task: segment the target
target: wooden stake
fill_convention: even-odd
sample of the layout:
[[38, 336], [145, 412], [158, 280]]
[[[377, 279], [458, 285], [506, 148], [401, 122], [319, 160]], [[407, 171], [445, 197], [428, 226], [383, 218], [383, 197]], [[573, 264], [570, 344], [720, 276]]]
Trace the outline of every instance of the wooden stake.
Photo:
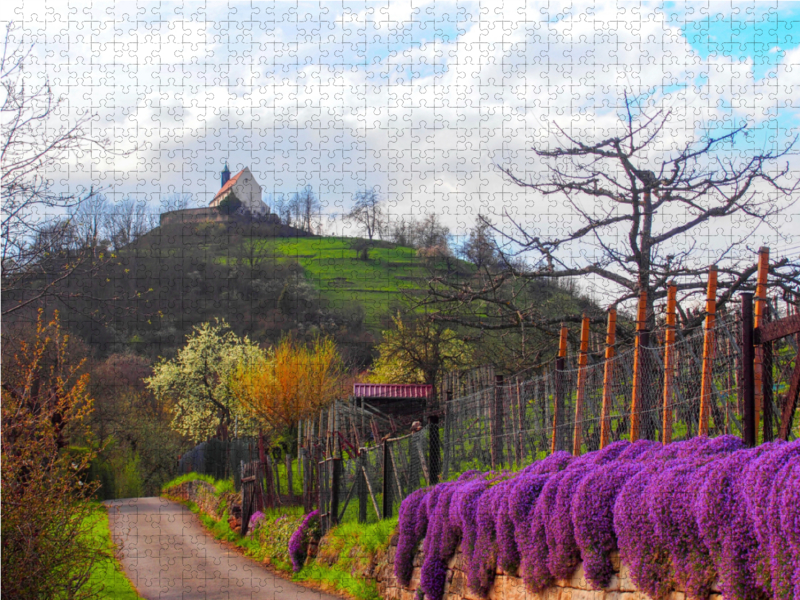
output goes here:
[[664, 346], [664, 378], [663, 403], [662, 444], [669, 444], [672, 440], [672, 411], [671, 402], [674, 367], [674, 346], [676, 330], [676, 301], [677, 287], [673, 284], [669, 284], [668, 289], [666, 323]]
[[575, 417], [573, 439], [573, 456], [579, 456], [581, 452], [581, 441], [583, 414], [583, 408], [585, 392], [585, 384], [587, 372], [589, 334], [589, 318], [584, 315], [582, 320], [580, 346], [580, 351], [578, 361], [578, 372], [577, 391], [575, 409]]
[[565, 368], [565, 360], [567, 348], [567, 335], [568, 331], [565, 325], [562, 324], [560, 332], [559, 348], [555, 371], [553, 432], [551, 446], [551, 454], [561, 449], [559, 439], [564, 436], [559, 436], [559, 430], [562, 424], [564, 410], [563, 403], [563, 386], [561, 380], [561, 374]]
[[603, 390], [601, 416], [600, 450], [608, 444], [610, 437], [610, 415], [609, 417], [612, 389], [611, 391], [613, 372], [613, 359], [615, 355], [615, 336], [617, 313], [616, 308], [609, 308], [608, 313], [605, 356]]
[[707, 292], [704, 340], [699, 418], [698, 431], [698, 436], [707, 436], [709, 432], [709, 416], [712, 399], [712, 364], [714, 356], [714, 329], [716, 309], [717, 269], [713, 265], [709, 270]]
[[639, 297], [637, 315], [632, 384], [632, 397], [630, 423], [630, 442], [633, 443], [639, 439], [640, 431], [640, 425], [638, 412], [641, 408], [641, 403], [642, 387], [641, 380], [642, 376], [641, 341], [642, 335], [646, 328], [646, 316], [647, 294], [647, 290], [641, 290]]
[[[756, 293], [754, 300], [754, 328], [757, 333], [760, 326], [764, 324], [764, 316], [766, 309], [768, 272], [769, 266], [769, 247], [760, 247], [759, 252]], [[755, 403], [754, 428], [758, 433], [763, 401], [763, 349], [760, 343], [757, 343], [755, 350], [754, 373]], [[758, 332], [755, 339], [758, 340]]]
[[518, 466], [522, 465], [523, 455], [523, 436], [524, 426], [523, 409], [521, 400], [520, 385], [519, 377], [516, 378], [517, 414], [517, 429], [516, 452], [516, 458]]

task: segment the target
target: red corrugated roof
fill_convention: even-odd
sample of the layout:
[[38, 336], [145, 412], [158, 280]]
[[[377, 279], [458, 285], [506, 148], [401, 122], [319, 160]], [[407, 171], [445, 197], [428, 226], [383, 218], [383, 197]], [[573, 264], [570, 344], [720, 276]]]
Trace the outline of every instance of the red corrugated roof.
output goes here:
[[241, 174], [243, 173], [244, 169], [243, 169], [233, 177], [227, 181], [223, 187], [218, 191], [214, 198], [214, 200], [232, 187], [235, 183]]
[[417, 384], [354, 384], [353, 394], [355, 397], [378, 398], [396, 398], [400, 399], [411, 398], [426, 398], [430, 396], [433, 390], [433, 385]]

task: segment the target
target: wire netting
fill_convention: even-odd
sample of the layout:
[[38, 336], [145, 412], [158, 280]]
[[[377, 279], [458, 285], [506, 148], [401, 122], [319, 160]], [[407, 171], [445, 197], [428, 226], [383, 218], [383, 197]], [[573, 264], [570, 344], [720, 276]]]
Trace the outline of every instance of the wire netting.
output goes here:
[[[664, 331], [651, 334], [639, 348], [619, 345], [609, 360], [598, 343], [582, 367], [574, 354], [511, 378], [497, 378], [490, 367], [447, 374], [440, 384], [424, 424], [421, 414], [413, 425], [384, 413], [360, 398], [337, 402], [300, 425], [295, 472], [307, 509], [317, 505], [323, 516], [323, 527], [342, 521], [372, 522], [398, 514], [400, 502], [417, 489], [456, 477], [467, 470], [518, 469], [557, 450], [583, 454], [619, 440], [646, 439], [661, 441], [686, 440], [707, 431], [708, 436], [743, 435], [741, 316], [736, 311], [718, 314], [712, 326], [677, 332], [673, 343], [666, 347]], [[788, 391], [798, 352], [798, 335], [791, 335], [772, 343], [771, 365], [765, 365], [766, 395], [757, 434], [757, 441], [775, 439], [779, 433], [783, 400]], [[219, 478], [238, 477], [240, 462], [257, 458], [256, 440], [241, 439], [227, 441], [209, 440], [181, 456], [180, 472], [197, 471]], [[799, 419], [795, 418], [787, 438], [797, 439]]]

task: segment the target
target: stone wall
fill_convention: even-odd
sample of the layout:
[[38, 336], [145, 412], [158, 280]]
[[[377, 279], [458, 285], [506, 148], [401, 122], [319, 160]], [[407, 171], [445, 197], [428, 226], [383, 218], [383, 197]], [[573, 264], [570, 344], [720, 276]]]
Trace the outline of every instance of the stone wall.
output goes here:
[[[603, 590], [593, 590], [585, 578], [583, 569], [581, 564], [569, 580], [556, 580], [555, 584], [540, 593], [533, 593], [528, 590], [521, 578], [503, 573], [499, 571], [488, 596], [489, 600], [649, 600], [648, 596], [638, 591], [631, 581], [628, 569], [624, 564], [620, 564], [619, 557], [612, 556], [615, 572], [608, 587]], [[415, 554], [412, 580], [408, 587], [400, 586], [394, 574], [394, 560], [396, 552], [397, 534], [390, 542], [385, 562], [379, 565], [374, 571], [381, 597], [386, 600], [417, 600], [417, 590], [419, 586], [423, 553], [421, 549]], [[460, 550], [450, 561], [447, 575], [444, 600], [483, 600], [467, 588], [467, 578]], [[673, 591], [669, 600], [687, 600], [686, 595], [680, 591]], [[716, 585], [709, 600], [723, 600]]]
[[201, 480], [190, 480], [164, 490], [163, 495], [169, 499], [180, 501], [188, 501], [194, 503], [201, 512], [217, 520], [222, 518], [226, 510], [228, 511], [228, 518], [231, 528], [237, 531], [240, 530], [241, 524], [239, 520], [241, 515], [241, 494], [230, 492], [218, 493], [213, 485]]

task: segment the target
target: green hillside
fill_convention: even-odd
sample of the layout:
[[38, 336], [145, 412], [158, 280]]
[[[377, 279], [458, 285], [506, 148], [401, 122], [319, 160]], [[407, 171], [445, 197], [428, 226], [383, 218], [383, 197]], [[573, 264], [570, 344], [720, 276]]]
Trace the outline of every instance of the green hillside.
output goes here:
[[[319, 334], [331, 335], [356, 364], [367, 364], [371, 359], [374, 345], [394, 308], [405, 296], [426, 290], [431, 277], [454, 282], [470, 280], [477, 270], [472, 264], [452, 257], [428, 257], [412, 248], [381, 241], [367, 241], [359, 238], [315, 237], [284, 225], [205, 222], [161, 225], [115, 253], [100, 249], [97, 254], [98, 266], [79, 271], [67, 280], [65, 290], [71, 301], [58, 307], [71, 330], [91, 343], [99, 357], [128, 350], [152, 358], [171, 355], [184, 344], [193, 327], [218, 318], [226, 320], [238, 335], [247, 335], [259, 343], [274, 343], [288, 333], [307, 340]], [[588, 305], [569, 291], [543, 282], [527, 283], [510, 280], [507, 290], [500, 292], [533, 304], [541, 315], [579, 313]], [[466, 319], [477, 324], [470, 335], [488, 349], [486, 360], [494, 360], [516, 344], [513, 338], [521, 333], [498, 329], [496, 344], [489, 344], [482, 322], [503, 323], [504, 316], [495, 307], [482, 302], [456, 303], [442, 305], [445, 310], [458, 310]], [[469, 281], [477, 289], [486, 282]]]
[[68, 281], [74, 301], [62, 309], [73, 330], [85, 339], [90, 339], [100, 355], [129, 350], [148, 356], [169, 356], [181, 346], [194, 326], [219, 318], [229, 322], [238, 335], [248, 335], [257, 342], [273, 343], [289, 332], [305, 339], [321, 333], [333, 336], [359, 362], [366, 360], [394, 304], [401, 300], [404, 291], [423, 290], [432, 272], [467, 275], [474, 267], [454, 258], [433, 259], [417, 256], [416, 250], [381, 241], [368, 242], [357, 238], [313, 237], [287, 226], [262, 226], [254, 223], [211, 223], [173, 224], [157, 227], [129, 245], [103, 259], [98, 272], [75, 275]]
[[[354, 246], [362, 240], [352, 238], [318, 237], [296, 238], [250, 239], [250, 243], [256, 244], [260, 252], [270, 252], [273, 256], [296, 260], [303, 269], [304, 276], [319, 292], [321, 296], [331, 307], [345, 307], [356, 303], [362, 305], [365, 311], [365, 325], [375, 331], [380, 325], [380, 321], [388, 312], [393, 301], [398, 300], [403, 290], [421, 289], [430, 271], [422, 259], [418, 258], [415, 249], [377, 242], [379, 247], [369, 249], [367, 261], [360, 259]], [[458, 260], [460, 269], [469, 269], [469, 265]], [[433, 267], [447, 268], [444, 264]]]

